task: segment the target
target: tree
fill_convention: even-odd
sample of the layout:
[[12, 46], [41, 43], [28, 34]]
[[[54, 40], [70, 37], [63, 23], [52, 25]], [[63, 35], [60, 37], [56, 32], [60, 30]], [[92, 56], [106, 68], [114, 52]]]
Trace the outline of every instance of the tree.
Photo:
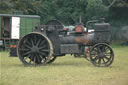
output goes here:
[[22, 11], [24, 15], [25, 14], [41, 14], [41, 11], [39, 11], [43, 8], [42, 7], [41, 1], [31, 0], [3, 0], [5, 1], [1, 1], [0, 6], [0, 13], [14, 13], [16, 11]]
[[10, 0], [3, 0], [5, 1], [1, 0], [0, 3], [0, 13], [13, 13], [11, 12], [15, 9], [13, 9], [13, 5], [8, 1]]
[[107, 12], [106, 6], [104, 6], [102, 0], [88, 0], [88, 2], [86, 10], [87, 14], [85, 15], [90, 19], [95, 19], [103, 17], [105, 17]]

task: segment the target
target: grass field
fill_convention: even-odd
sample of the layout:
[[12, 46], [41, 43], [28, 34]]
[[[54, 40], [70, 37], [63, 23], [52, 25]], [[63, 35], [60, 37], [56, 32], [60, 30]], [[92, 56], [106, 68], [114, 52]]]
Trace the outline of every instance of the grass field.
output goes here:
[[50, 65], [33, 67], [24, 67], [24, 66], [19, 60], [17, 57], [12, 57], [14, 58], [8, 57], [8, 52], [0, 52], [0, 85], [128, 85], [128, 47], [117, 47], [113, 46], [113, 49], [115, 53], [115, 59], [111, 67], [103, 68], [94, 67], [90, 62], [83, 58], [74, 58], [68, 55], [64, 57], [60, 57], [55, 60], [55, 62]]

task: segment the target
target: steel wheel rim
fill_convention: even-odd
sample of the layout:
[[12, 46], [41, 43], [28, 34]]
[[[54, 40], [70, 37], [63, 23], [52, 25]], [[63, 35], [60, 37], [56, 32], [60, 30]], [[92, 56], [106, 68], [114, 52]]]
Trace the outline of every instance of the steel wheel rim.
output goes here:
[[49, 64], [50, 64], [55, 61], [57, 57], [56, 56], [52, 56], [48, 62], [46, 63]]

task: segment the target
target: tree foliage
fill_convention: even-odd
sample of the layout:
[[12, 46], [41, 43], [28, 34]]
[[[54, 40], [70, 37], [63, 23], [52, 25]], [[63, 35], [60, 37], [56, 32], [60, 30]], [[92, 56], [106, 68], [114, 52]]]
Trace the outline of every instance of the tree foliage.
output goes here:
[[119, 34], [117, 34], [121, 27], [121, 26], [126, 25], [128, 24], [128, 0], [0, 0], [0, 13], [13, 13], [16, 11], [20, 11], [24, 13], [22, 14], [35, 15], [40, 15], [41, 17], [41, 21], [42, 23], [46, 23], [48, 21], [52, 19], [56, 19], [61, 21], [65, 24], [69, 25], [77, 23], [79, 20], [80, 15], [84, 24], [89, 20], [102, 18], [103, 17], [112, 24], [113, 28], [113, 34], [117, 35]]
[[0, 3], [0, 13], [14, 13], [16, 11], [21, 11], [25, 14], [41, 14], [41, 11], [39, 11], [43, 8], [42, 7], [41, 1], [31, 0], [1, 0]]
[[[24, 15], [25, 14], [28, 14], [33, 15], [31, 14], [39, 15], [41, 16], [42, 22], [47, 22], [49, 20], [53, 19], [57, 19], [62, 21], [67, 24], [73, 24], [77, 23], [80, 16], [82, 16], [83, 22], [87, 22], [85, 21], [92, 19], [97, 19], [103, 17], [107, 18], [112, 17], [119, 14], [118, 13], [117, 10], [122, 11], [122, 9], [126, 11], [127, 9], [128, 11], [128, 0], [0, 0], [0, 13], [14, 13], [16, 11], [22, 11]], [[114, 10], [116, 11], [113, 11]]]
[[86, 9], [87, 11], [87, 17], [92, 18], [90, 19], [95, 19], [103, 17], [105, 17], [107, 12], [107, 7], [104, 5], [103, 4], [102, 0], [88, 0], [88, 4]]

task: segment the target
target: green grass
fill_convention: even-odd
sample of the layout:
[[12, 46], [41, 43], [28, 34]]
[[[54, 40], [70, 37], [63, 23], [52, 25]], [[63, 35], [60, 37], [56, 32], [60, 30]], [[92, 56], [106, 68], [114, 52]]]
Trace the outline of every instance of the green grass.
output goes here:
[[101, 68], [95, 67], [90, 62], [83, 58], [74, 58], [69, 55], [62, 57], [57, 58], [54, 63], [51, 64], [51, 65], [32, 67], [24, 67], [24, 66], [17, 57], [12, 57], [14, 58], [8, 57], [8, 52], [0, 52], [0, 85], [128, 85], [128, 47], [115, 47], [114, 45], [113, 49], [115, 53], [115, 59], [113, 63], [110, 67], [105, 68]]

